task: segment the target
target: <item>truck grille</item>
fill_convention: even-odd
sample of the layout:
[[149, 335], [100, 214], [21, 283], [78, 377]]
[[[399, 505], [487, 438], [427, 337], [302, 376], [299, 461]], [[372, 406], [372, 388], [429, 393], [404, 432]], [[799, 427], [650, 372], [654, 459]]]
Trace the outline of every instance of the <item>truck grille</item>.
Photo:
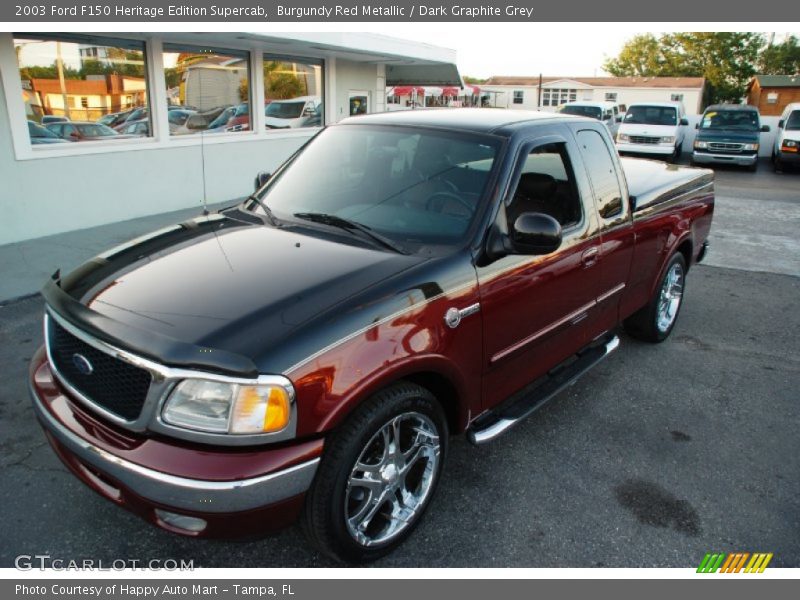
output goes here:
[[661, 139], [660, 137], [644, 136], [630, 136], [631, 143], [638, 144], [659, 144]]
[[712, 142], [708, 144], [709, 149], [715, 152], [726, 153], [741, 153], [744, 144], [739, 143], [732, 143]]
[[[52, 318], [48, 318], [48, 348], [56, 372], [68, 384], [96, 405], [128, 421], [134, 421], [141, 413], [151, 382], [151, 374], [147, 371], [123, 361], [90, 345], [69, 332]], [[75, 359], [76, 355], [81, 356], [91, 365], [91, 370], [88, 374], [79, 368], [80, 359]]]

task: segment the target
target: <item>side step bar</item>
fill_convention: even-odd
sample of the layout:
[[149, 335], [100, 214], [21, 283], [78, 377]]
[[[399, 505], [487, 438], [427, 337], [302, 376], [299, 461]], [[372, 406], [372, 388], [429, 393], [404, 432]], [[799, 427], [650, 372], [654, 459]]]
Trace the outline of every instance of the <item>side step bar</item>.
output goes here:
[[473, 445], [480, 445], [488, 442], [502, 434], [540, 408], [560, 392], [573, 383], [588, 371], [599, 363], [619, 346], [620, 341], [618, 336], [614, 335], [602, 342], [580, 352], [575, 360], [561, 368], [557, 368], [548, 375], [543, 383], [528, 394], [508, 405], [502, 406], [479, 417], [468, 430], [467, 438]]

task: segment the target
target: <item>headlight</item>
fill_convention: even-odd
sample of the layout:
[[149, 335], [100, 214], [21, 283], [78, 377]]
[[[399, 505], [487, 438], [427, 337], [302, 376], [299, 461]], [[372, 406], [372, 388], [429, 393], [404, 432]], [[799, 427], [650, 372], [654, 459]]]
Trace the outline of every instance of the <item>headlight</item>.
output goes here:
[[629, 142], [631, 137], [627, 134], [622, 133], [618, 133], [617, 136], [617, 141], [620, 142]]
[[224, 434], [253, 434], [277, 432], [289, 425], [293, 392], [289, 381], [286, 385], [274, 384], [261, 384], [255, 385], [235, 384], [198, 379], [187, 379], [178, 384], [169, 397], [162, 411], [164, 423], [189, 429]]
[[758, 143], [751, 143], [749, 144], [744, 144], [743, 146], [743, 150], [748, 151], [756, 151], [760, 148]]
[[663, 136], [665, 137], [661, 137], [661, 143], [669, 143], [671, 144], [675, 142], [675, 136]]
[[782, 147], [791, 148], [796, 148], [800, 145], [797, 141], [789, 140], [784, 140], [782, 143]]
[[694, 148], [699, 149], [707, 149], [708, 147], [708, 142], [704, 141], [695, 141], [694, 144]]

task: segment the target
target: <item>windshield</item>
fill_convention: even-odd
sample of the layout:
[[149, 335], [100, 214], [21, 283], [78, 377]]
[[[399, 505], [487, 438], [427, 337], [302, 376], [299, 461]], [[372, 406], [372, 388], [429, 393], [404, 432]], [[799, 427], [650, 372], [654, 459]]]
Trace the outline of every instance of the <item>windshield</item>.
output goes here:
[[593, 106], [569, 105], [565, 105], [560, 110], [561, 113], [588, 117], [600, 120], [602, 115], [602, 111], [599, 107]]
[[476, 213], [496, 157], [498, 142], [490, 138], [467, 136], [409, 128], [349, 125], [333, 127], [322, 132], [271, 182], [259, 196], [277, 218], [316, 227], [296, 215], [320, 213], [355, 221], [406, 247], [461, 243]]
[[245, 103], [238, 106], [237, 107], [235, 112], [235, 116], [241, 116], [248, 115], [249, 113], [249, 105]]
[[231, 116], [236, 110], [228, 107], [227, 109], [223, 110], [221, 114], [209, 124], [208, 129], [214, 129], [226, 125]]
[[84, 137], [101, 137], [118, 135], [118, 133], [105, 125], [97, 123], [97, 124], [78, 125], [77, 128]]
[[265, 112], [265, 116], [283, 119], [292, 119], [300, 117], [306, 102], [272, 102], [266, 106]]
[[624, 118], [624, 123], [629, 124], [664, 125], [677, 125], [677, 110], [672, 107], [646, 106], [638, 105], [640, 106], [631, 106], [628, 110]]
[[758, 113], [753, 110], [720, 110], [718, 111], [709, 111], [704, 114], [700, 124], [700, 129], [707, 130], [722, 130], [759, 131], [759, 122]]
[[800, 130], [800, 110], [796, 110], [791, 113], [786, 121], [785, 126], [785, 130]]

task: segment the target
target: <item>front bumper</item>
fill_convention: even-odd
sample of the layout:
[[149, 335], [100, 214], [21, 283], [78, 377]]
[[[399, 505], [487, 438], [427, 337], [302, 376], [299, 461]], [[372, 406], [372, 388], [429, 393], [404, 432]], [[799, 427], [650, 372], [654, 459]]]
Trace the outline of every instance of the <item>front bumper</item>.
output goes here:
[[645, 144], [623, 143], [616, 143], [616, 147], [619, 153], [648, 155], [669, 156], [675, 153], [675, 144]]
[[777, 156], [781, 163], [785, 164], [789, 164], [796, 165], [800, 164], [800, 152], [793, 152], [779, 151]]
[[[185, 534], [212, 537], [237, 537], [279, 529], [292, 523], [299, 514], [305, 493], [313, 480], [320, 458], [323, 441], [317, 440], [268, 449], [258, 448], [221, 449], [133, 435], [98, 419], [69, 398], [56, 380], [41, 350], [34, 357], [31, 369], [30, 391], [35, 412], [53, 448], [67, 467], [94, 491], [163, 528]], [[184, 530], [163, 520], [164, 511], [203, 520], [206, 524], [200, 531]]]
[[757, 163], [758, 158], [758, 154], [718, 154], [707, 152], [701, 152], [693, 151], [692, 156], [693, 162], [697, 164], [730, 164], [740, 166], [752, 166]]

